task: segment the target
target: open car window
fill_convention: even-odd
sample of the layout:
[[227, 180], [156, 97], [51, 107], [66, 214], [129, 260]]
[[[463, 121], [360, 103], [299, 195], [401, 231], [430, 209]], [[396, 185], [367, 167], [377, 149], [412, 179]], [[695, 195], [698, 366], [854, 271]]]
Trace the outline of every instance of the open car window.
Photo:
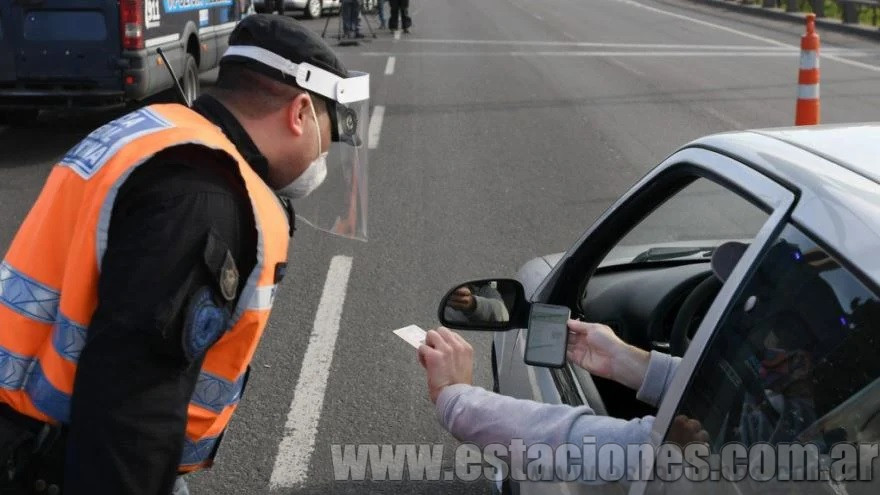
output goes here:
[[672, 196], [638, 223], [621, 239], [605, 257], [600, 266], [605, 267], [633, 263], [678, 260], [696, 260], [709, 261], [713, 248], [727, 241], [742, 240], [747, 242], [753, 238], [768, 219], [768, 214], [726, 187], [704, 178], [699, 178]]
[[[769, 220], [769, 214], [724, 185], [702, 177], [697, 177], [683, 188], [672, 193], [657, 207], [644, 213], [632, 228], [622, 228], [621, 236], [589, 278], [582, 280], [578, 309], [585, 319], [609, 325], [620, 338], [632, 345], [648, 350], [673, 351], [670, 346], [673, 325], [684, 301], [699, 284], [712, 276], [710, 262], [716, 247], [733, 240], [750, 243]], [[602, 398], [609, 415], [628, 418], [656, 414], [657, 409], [638, 400], [632, 391], [614, 382], [597, 377], [584, 378], [582, 373], [575, 373], [575, 377], [585, 387], [594, 384]], [[694, 330], [710, 302], [710, 298], [695, 317]]]

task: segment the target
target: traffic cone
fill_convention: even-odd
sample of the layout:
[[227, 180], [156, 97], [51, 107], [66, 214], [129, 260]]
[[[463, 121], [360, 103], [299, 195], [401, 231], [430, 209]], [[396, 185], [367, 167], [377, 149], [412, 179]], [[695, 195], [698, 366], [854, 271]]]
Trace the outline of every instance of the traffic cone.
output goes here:
[[798, 82], [798, 97], [796, 109], [795, 125], [815, 125], [820, 123], [820, 94], [819, 89], [820, 85], [819, 52], [820, 42], [819, 37], [815, 30], [815, 14], [811, 13], [806, 15], [806, 34], [802, 37], [800, 63]]

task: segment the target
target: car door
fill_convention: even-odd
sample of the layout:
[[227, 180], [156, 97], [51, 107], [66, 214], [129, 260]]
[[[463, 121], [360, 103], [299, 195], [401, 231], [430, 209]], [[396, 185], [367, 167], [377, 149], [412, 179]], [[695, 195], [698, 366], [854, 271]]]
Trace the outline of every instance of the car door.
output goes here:
[[[672, 390], [658, 417], [657, 436], [668, 436], [669, 417], [683, 417], [698, 421], [709, 438], [706, 458], [718, 474], [707, 483], [673, 475], [667, 482], [640, 484], [632, 493], [672, 493], [699, 488], [716, 494], [781, 492], [792, 487], [792, 481], [814, 480], [796, 485], [800, 494], [877, 493], [880, 483], [870, 475], [876, 471], [880, 437], [880, 298], [878, 288], [854, 263], [848, 262], [803, 226], [789, 223], [763, 250], [755, 264], [746, 271], [733, 299], [716, 328], [693, 340], [694, 350], [680, 367], [679, 390]], [[740, 467], [731, 462], [741, 454]]]
[[[677, 284], [687, 288], [696, 280], [709, 274], [708, 260], [698, 257], [707, 250], [691, 249], [694, 253], [681, 259], [666, 257], [655, 265], [640, 262], [632, 267], [618, 260], [633, 259], [644, 251], [637, 243], [627, 242], [648, 219], [661, 217], [661, 224], [680, 215], [702, 215], [703, 223], [696, 221], [696, 231], [705, 230], [716, 219], [729, 218], [731, 213], [723, 201], [687, 212], [676, 206], [665, 212], [662, 206], [671, 204], [688, 205], [690, 197], [706, 193], [699, 188], [694, 194], [693, 185], [699, 182], [707, 184], [750, 208], [748, 228], [736, 229], [715, 242], [746, 237], [749, 244], [740, 264], [748, 264], [782, 224], [782, 220], [796, 200], [793, 193], [745, 164], [713, 151], [694, 147], [683, 149], [670, 157], [652, 171], [614, 204], [603, 215], [557, 263], [533, 295], [532, 301], [564, 305], [584, 311], [579, 316], [589, 321], [603, 321], [597, 314], [591, 314], [592, 306], [584, 307], [585, 294], [591, 294], [590, 284], [598, 276], [613, 272], [626, 274], [629, 269], [647, 271], [667, 270], [683, 280]], [[525, 346], [525, 331], [519, 331], [507, 374], [520, 384], [520, 390], [510, 395], [574, 405], [589, 404], [598, 412], [615, 416], [634, 417], [652, 413], [656, 410], [633, 408], [635, 392], [610, 388], [570, 364], [561, 369], [538, 368], [524, 365], [519, 358]], [[731, 290], [725, 286], [718, 292], [703, 320], [704, 325], [711, 324], [713, 316], [730, 302]], [[563, 490], [570, 493], [596, 493], [597, 489], [619, 493], [623, 488], [617, 485], [598, 486], [572, 483], [564, 485]], [[543, 483], [524, 483], [519, 486], [520, 493], [560, 493], [560, 486]], [[638, 335], [639, 344], [645, 348], [664, 349], [664, 343], [654, 335]], [[691, 248], [706, 248], [692, 239], [680, 239], [666, 235], [659, 244], [684, 243]], [[661, 227], [647, 232], [671, 234]], [[606, 321], [613, 328], [622, 322]]]

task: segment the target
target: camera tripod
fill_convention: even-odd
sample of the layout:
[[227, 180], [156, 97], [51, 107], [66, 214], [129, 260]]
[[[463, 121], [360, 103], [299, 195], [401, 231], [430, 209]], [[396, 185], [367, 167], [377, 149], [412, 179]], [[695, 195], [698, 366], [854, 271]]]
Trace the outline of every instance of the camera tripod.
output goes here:
[[[341, 7], [338, 18], [338, 26], [337, 33], [335, 37], [339, 41], [339, 45], [343, 46], [358, 45], [360, 39], [366, 39], [364, 38], [347, 38], [344, 36], [343, 23], [344, 11]], [[369, 20], [363, 4], [363, 0], [357, 0], [358, 17], [356, 23], [358, 26], [362, 18], [364, 21], [372, 38], [378, 38]], [[326, 34], [330, 23], [330, 19], [328, 16], [321, 34], [322, 38], [326, 37]]]

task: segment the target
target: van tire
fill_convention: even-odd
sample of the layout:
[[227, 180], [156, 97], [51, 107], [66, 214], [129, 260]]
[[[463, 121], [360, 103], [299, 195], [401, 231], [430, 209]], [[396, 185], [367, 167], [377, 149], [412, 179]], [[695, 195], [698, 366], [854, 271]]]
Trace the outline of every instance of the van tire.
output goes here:
[[180, 83], [184, 93], [189, 100], [191, 105], [199, 95], [200, 91], [199, 71], [195, 59], [190, 53], [185, 54], [184, 68]]
[[0, 110], [0, 125], [17, 127], [15, 126], [27, 126], [35, 124], [38, 118], [39, 113], [39, 109], [13, 109], [9, 110]]
[[320, 18], [322, 13], [323, 6], [322, 5], [322, 0], [308, 0], [305, 9], [305, 14], [308, 18], [313, 19]]

